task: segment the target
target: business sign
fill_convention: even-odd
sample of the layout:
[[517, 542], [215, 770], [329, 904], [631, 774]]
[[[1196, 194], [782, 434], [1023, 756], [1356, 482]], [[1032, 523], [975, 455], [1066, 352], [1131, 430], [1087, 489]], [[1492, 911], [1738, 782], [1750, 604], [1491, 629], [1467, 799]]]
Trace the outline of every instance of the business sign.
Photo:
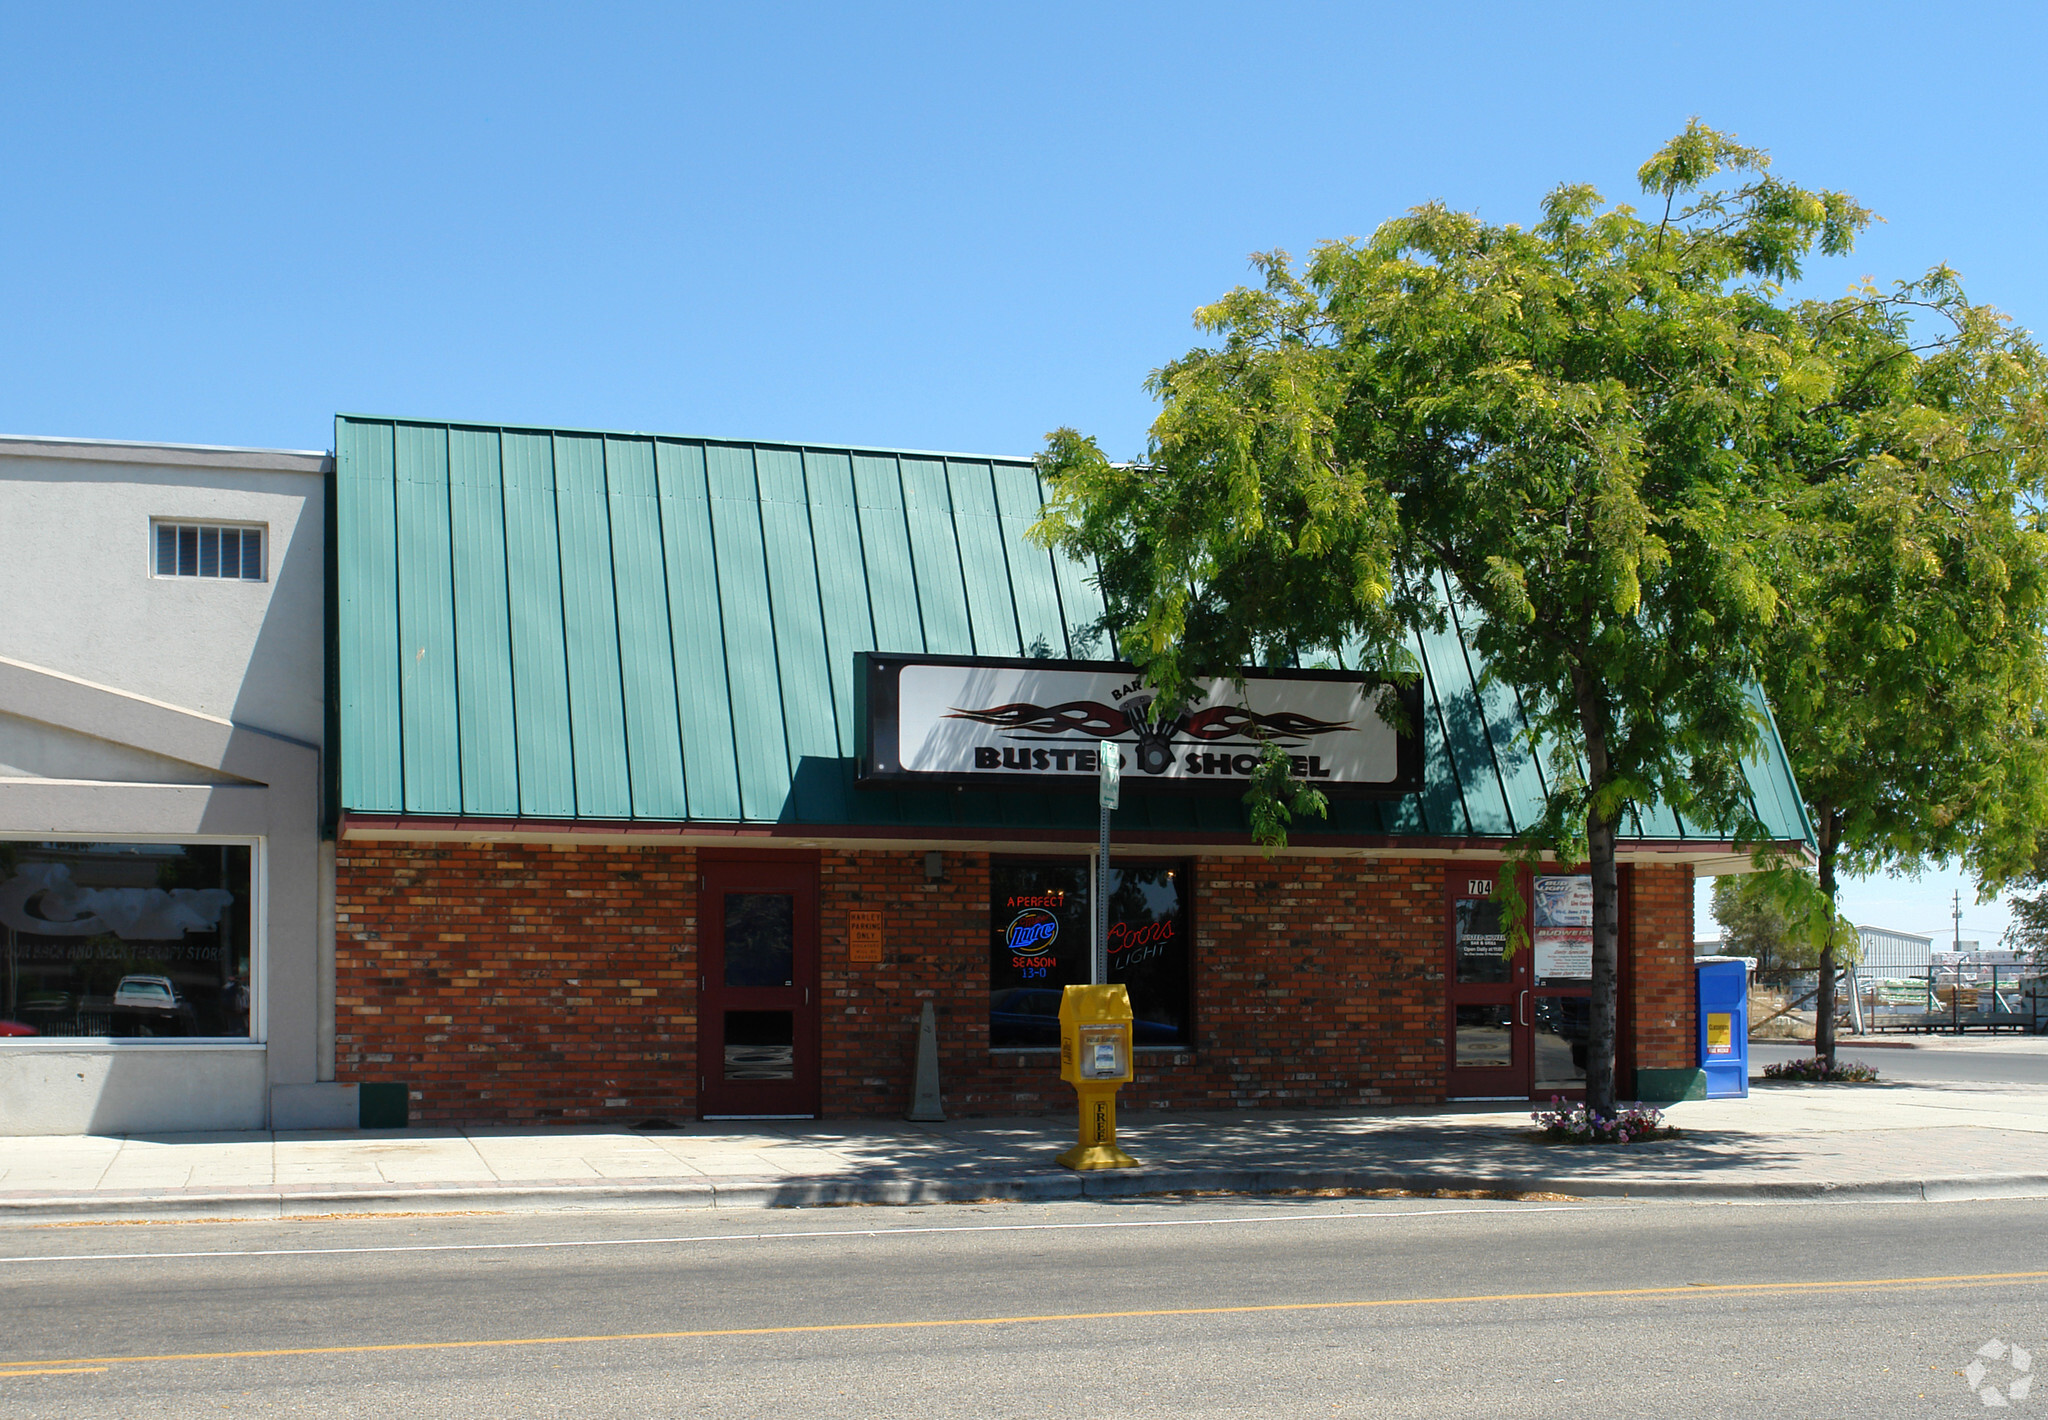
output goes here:
[[852, 910], [847, 913], [849, 957], [853, 963], [878, 964], [883, 960], [884, 933], [882, 912], [875, 910]]
[[1131, 666], [1119, 663], [951, 657], [911, 657], [865, 652], [857, 669], [862, 739], [858, 779], [871, 785], [943, 783], [991, 787], [1088, 788], [1097, 785], [1103, 743], [1121, 748], [1124, 786], [1243, 789], [1267, 741], [1279, 743], [1299, 777], [1330, 793], [1392, 797], [1416, 791], [1421, 785], [1421, 691], [1360, 674], [1314, 671], [1245, 671], [1241, 688], [1224, 679], [1198, 684], [1191, 704], [1155, 723], [1148, 713], [1156, 693]]
[[1578, 980], [1591, 978], [1593, 901], [1590, 876], [1578, 875], [1537, 876], [1534, 880], [1533, 946], [1535, 955], [1534, 968], [1538, 981]]

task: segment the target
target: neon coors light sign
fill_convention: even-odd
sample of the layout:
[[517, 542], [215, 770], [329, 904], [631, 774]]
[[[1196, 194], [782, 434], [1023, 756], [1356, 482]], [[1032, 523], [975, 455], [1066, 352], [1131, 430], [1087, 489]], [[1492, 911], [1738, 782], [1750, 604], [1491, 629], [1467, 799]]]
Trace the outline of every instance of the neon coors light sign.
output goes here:
[[1384, 703], [1408, 728], [1420, 725], [1421, 691], [1357, 674], [1317, 671], [1245, 671], [1243, 689], [1218, 679], [1178, 715], [1154, 727], [1145, 718], [1153, 693], [1133, 668], [1122, 663], [951, 657], [915, 657], [867, 653], [858, 657], [856, 683], [861, 697], [859, 781], [873, 785], [943, 783], [997, 787], [1093, 787], [1099, 741], [1109, 738], [1124, 747], [1124, 783], [1242, 789], [1265, 739], [1276, 740], [1293, 759], [1295, 773], [1326, 790], [1354, 795], [1395, 796], [1415, 791], [1421, 781], [1421, 748], [1412, 729], [1401, 733], [1380, 710]]

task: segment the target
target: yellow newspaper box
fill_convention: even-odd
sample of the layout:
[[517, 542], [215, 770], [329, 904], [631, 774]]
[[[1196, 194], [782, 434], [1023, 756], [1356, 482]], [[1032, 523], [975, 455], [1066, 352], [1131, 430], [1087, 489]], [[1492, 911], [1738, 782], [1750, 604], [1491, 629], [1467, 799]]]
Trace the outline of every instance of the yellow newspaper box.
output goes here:
[[1132, 1012], [1124, 985], [1070, 986], [1064, 988], [1059, 1015], [1062, 1078], [1074, 1086], [1079, 1097], [1078, 1144], [1057, 1160], [1069, 1169], [1086, 1170], [1135, 1167], [1138, 1162], [1115, 1145], [1115, 1091], [1132, 1077]]

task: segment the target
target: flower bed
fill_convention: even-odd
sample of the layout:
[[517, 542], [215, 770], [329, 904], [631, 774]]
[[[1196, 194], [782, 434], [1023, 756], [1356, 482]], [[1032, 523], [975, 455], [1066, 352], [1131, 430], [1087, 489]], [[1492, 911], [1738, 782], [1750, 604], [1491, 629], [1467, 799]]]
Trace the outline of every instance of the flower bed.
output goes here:
[[1610, 1116], [1592, 1111], [1584, 1102], [1568, 1101], [1553, 1095], [1550, 1109], [1531, 1112], [1546, 1141], [1579, 1144], [1627, 1144], [1654, 1139], [1678, 1137], [1678, 1130], [1662, 1126], [1662, 1112], [1651, 1106], [1640, 1104], [1625, 1106]]
[[1765, 1066], [1764, 1074], [1767, 1079], [1820, 1083], [1877, 1083], [1880, 1075], [1875, 1068], [1858, 1061], [1838, 1062], [1831, 1070], [1820, 1056], [1771, 1063]]

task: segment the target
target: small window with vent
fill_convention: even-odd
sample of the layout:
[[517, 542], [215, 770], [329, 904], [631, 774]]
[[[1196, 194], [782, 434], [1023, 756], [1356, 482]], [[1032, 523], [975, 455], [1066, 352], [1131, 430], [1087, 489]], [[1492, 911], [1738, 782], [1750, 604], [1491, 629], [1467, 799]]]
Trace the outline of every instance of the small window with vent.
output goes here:
[[154, 523], [154, 574], [159, 577], [189, 577], [251, 581], [265, 581], [263, 529], [259, 526], [159, 522]]

